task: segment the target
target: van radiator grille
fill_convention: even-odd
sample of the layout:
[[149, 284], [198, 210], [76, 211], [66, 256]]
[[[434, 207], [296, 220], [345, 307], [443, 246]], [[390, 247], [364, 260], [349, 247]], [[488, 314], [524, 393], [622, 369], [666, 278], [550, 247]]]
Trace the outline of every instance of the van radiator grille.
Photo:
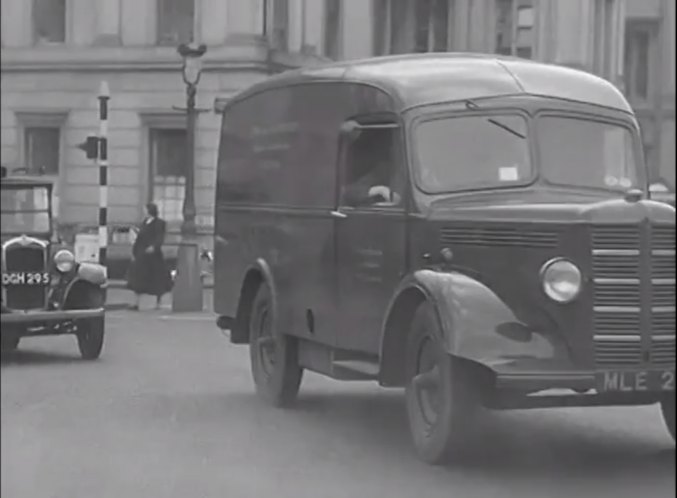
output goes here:
[[[671, 365], [675, 362], [675, 226], [655, 226], [647, 229], [650, 251], [642, 248], [642, 227], [622, 225], [592, 226], [592, 257], [595, 355], [597, 366]], [[648, 330], [643, 330], [643, 323], [650, 323]], [[650, 272], [641, 272], [645, 265], [650, 268]]]

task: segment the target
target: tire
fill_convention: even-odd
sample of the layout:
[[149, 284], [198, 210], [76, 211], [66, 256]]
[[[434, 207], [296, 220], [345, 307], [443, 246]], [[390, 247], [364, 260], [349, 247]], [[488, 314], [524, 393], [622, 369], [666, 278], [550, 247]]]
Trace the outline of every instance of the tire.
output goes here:
[[468, 432], [479, 404], [475, 391], [467, 378], [467, 371], [462, 368], [454, 358], [445, 351], [442, 342], [443, 334], [433, 306], [426, 302], [419, 307], [413, 318], [408, 338], [405, 365], [407, 377], [405, 392], [407, 412], [411, 436], [415, 447], [421, 459], [431, 464], [444, 464], [458, 456], [466, 446]]
[[251, 368], [257, 394], [267, 403], [276, 407], [285, 407], [291, 405], [296, 399], [302, 379], [303, 370], [298, 363], [298, 351], [296, 339], [274, 329], [275, 320], [270, 290], [267, 285], [261, 284], [253, 301], [249, 325], [249, 335], [250, 343], [249, 347]]
[[98, 359], [102, 351], [104, 339], [104, 317], [96, 318], [82, 320], [77, 326], [77, 340], [82, 359], [87, 360], [93, 360]]
[[664, 422], [674, 442], [676, 440], [675, 429], [676, 417], [675, 394], [668, 396], [661, 401], [661, 409], [663, 417]]
[[7, 334], [2, 334], [0, 344], [0, 349], [4, 352], [12, 352], [17, 350], [20, 341], [20, 337], [15, 335]]

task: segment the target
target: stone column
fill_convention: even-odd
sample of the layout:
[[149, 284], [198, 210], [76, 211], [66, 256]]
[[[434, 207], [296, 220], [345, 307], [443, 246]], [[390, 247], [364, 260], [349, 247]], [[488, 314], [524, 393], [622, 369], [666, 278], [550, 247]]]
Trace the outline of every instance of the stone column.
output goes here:
[[289, 6], [288, 17], [289, 21], [288, 32], [288, 47], [290, 52], [300, 52], [301, 50], [304, 36], [305, 23], [303, 18], [304, 14], [303, 9], [303, 2], [306, 0], [289, 0]]
[[305, 0], [305, 39], [304, 43], [309, 47], [314, 47], [319, 53], [323, 44], [324, 20], [324, 1], [316, 0]]
[[3, 0], [0, 2], [1, 10], [0, 18], [1, 22], [0, 29], [3, 47], [10, 48], [26, 47], [32, 45], [33, 41], [32, 24], [32, 3], [25, 0]]
[[344, 59], [353, 59], [369, 57], [373, 52], [373, 39], [372, 35], [373, 23], [372, 17], [373, 13], [371, 3], [363, 0], [343, 0], [342, 4], [343, 8], [343, 21], [341, 27], [342, 32], [341, 41], [343, 45], [342, 52]]
[[97, 31], [95, 41], [96, 45], [119, 45], [121, 42], [121, 16], [122, 6], [120, 0], [96, 0], [96, 9]]
[[135, 46], [154, 45], [157, 37], [157, 7], [156, 0], [121, 0], [121, 16], [123, 20], [121, 27], [121, 35], [122, 41], [125, 46]]
[[200, 8], [196, 10], [196, 14], [200, 16], [199, 22], [201, 35], [201, 41], [209, 46], [215, 46], [224, 45], [226, 38], [226, 28], [225, 30], [226, 21], [229, 17], [228, 3], [224, 0], [201, 0], [201, 4]]
[[263, 2], [259, 0], [220, 0], [227, 4], [227, 15], [226, 19], [227, 29], [227, 38], [233, 40], [233, 39], [244, 40], [260, 40], [263, 35]]
[[549, 18], [553, 24], [542, 31], [551, 33], [549, 41], [551, 45], [549, 53], [548, 62], [559, 64], [572, 67], [592, 69], [593, 24], [591, 17], [592, 10], [588, 7], [596, 0], [551, 0], [549, 6], [551, 10]]

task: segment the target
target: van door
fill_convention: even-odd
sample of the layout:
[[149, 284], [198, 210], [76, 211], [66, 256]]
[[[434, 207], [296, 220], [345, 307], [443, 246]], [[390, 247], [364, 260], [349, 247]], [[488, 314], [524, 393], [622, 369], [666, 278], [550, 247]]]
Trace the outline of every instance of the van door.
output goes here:
[[385, 122], [374, 122], [364, 118], [345, 124], [351, 130], [342, 132], [340, 159], [340, 177], [335, 216], [335, 236], [337, 267], [337, 329], [336, 345], [340, 348], [378, 354], [381, 326], [387, 306], [394, 290], [406, 272], [406, 224], [405, 195], [406, 176], [400, 139], [400, 128], [391, 118]]

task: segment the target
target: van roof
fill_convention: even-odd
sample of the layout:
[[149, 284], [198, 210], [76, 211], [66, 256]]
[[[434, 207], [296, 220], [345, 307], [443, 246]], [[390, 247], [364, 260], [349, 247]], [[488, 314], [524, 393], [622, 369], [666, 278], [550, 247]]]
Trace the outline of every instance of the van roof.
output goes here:
[[236, 100], [266, 89], [300, 83], [319, 81], [349, 81], [374, 85], [383, 89], [398, 99], [401, 109], [441, 102], [459, 101], [513, 95], [533, 95], [587, 103], [632, 113], [632, 109], [620, 91], [608, 81], [587, 72], [567, 67], [541, 63], [528, 60], [491, 54], [457, 53], [430, 53], [380, 57], [335, 63], [283, 72], [253, 86], [240, 95]]

